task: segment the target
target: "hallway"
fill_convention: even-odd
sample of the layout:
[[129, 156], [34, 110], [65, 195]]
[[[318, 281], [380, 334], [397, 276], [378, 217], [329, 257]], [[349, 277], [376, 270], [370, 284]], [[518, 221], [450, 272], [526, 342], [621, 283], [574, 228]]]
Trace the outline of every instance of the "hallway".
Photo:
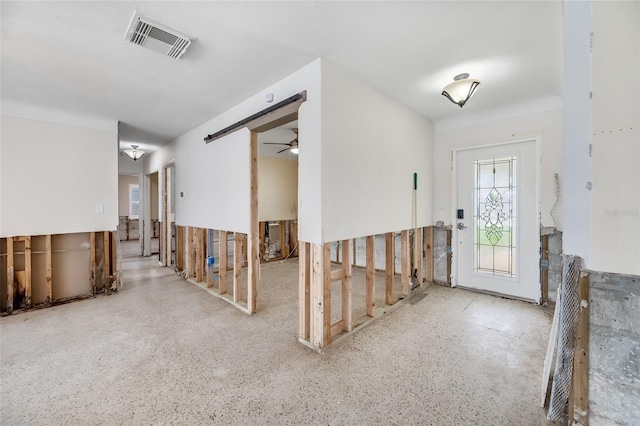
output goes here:
[[264, 308], [251, 318], [174, 274], [169, 268], [157, 268], [157, 258], [123, 258], [124, 288], [117, 294], [1, 318], [1, 424], [417, 424], [546, 425], [544, 410], [539, 405], [540, 374], [551, 320], [549, 312], [533, 305], [472, 292], [432, 286], [425, 290], [426, 297], [409, 303], [320, 355], [297, 343], [297, 259], [262, 266], [259, 292]]

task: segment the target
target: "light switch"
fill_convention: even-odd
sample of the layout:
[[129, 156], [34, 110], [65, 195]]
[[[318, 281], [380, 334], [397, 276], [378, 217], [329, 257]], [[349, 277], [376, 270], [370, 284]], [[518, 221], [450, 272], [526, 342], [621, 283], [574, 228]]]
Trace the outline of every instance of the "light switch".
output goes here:
[[96, 204], [96, 214], [100, 214], [104, 213], [104, 205], [102, 204]]

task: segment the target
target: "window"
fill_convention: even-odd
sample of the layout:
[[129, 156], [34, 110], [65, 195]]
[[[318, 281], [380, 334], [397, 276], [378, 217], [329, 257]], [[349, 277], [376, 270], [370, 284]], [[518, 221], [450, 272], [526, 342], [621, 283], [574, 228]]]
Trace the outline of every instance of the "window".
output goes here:
[[139, 184], [129, 184], [129, 219], [139, 219], [139, 210], [140, 206], [139, 199]]
[[479, 272], [510, 277], [516, 277], [516, 261], [515, 254], [516, 240], [515, 236], [516, 224], [516, 167], [517, 161], [515, 157], [497, 158], [482, 161], [475, 161], [474, 210], [474, 243], [475, 247], [474, 266], [474, 271]]

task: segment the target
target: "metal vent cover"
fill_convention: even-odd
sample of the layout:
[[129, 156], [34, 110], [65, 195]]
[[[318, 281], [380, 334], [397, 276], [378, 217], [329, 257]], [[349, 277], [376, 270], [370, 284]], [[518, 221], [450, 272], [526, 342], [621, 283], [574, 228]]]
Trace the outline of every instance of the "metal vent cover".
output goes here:
[[126, 40], [137, 45], [146, 47], [164, 54], [172, 58], [177, 59], [181, 57], [192, 42], [193, 38], [169, 27], [152, 20], [135, 11], [125, 35]]

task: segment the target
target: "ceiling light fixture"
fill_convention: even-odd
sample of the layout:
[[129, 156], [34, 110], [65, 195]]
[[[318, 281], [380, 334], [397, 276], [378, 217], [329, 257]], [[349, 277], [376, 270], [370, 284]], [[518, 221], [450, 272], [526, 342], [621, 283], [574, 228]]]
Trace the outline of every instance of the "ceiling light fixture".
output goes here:
[[133, 149], [127, 149], [123, 152], [133, 160], [136, 161], [140, 158], [145, 154], [145, 151], [143, 150], [138, 149], [138, 145], [131, 145]]
[[442, 95], [448, 98], [453, 103], [463, 107], [468, 100], [472, 97], [481, 81], [474, 79], [470, 79], [468, 72], [455, 76], [453, 82], [444, 87]]
[[290, 150], [290, 152], [294, 154], [298, 154], [299, 152], [299, 151], [298, 147], [292, 147]]

